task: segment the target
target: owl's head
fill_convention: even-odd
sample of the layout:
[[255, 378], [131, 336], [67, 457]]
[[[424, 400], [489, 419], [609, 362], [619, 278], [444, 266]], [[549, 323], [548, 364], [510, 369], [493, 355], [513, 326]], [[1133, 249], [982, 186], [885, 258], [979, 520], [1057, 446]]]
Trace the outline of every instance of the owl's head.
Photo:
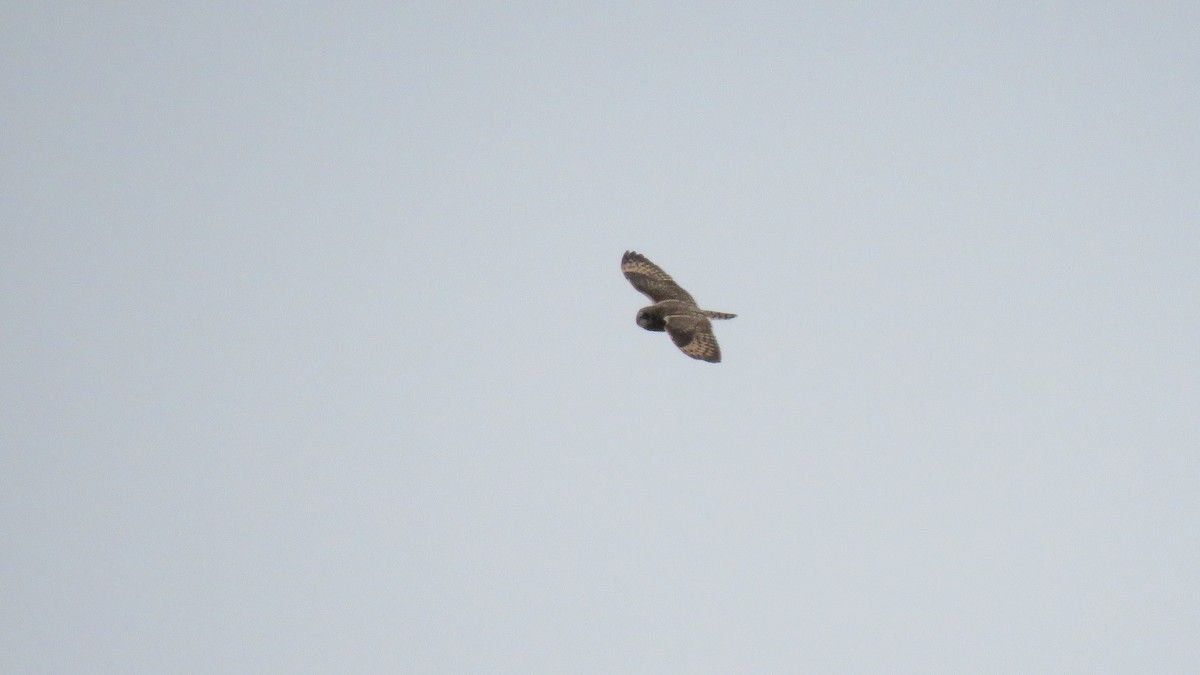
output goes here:
[[665, 320], [657, 313], [649, 311], [646, 307], [638, 311], [636, 319], [637, 324], [645, 330], [654, 331], [665, 331]]

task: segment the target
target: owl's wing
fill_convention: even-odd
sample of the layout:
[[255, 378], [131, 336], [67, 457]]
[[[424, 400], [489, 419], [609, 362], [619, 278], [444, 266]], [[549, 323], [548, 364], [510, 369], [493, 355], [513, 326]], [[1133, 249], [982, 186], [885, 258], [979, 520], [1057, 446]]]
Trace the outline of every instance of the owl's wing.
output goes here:
[[622, 258], [621, 265], [623, 273], [635, 288], [655, 302], [660, 302], [666, 300], [680, 300], [695, 305], [695, 301], [689, 293], [681, 287], [664, 271], [659, 267], [640, 254], [632, 251], [626, 251]]
[[692, 358], [714, 363], [718, 363], [721, 359], [720, 350], [709, 320], [703, 316], [681, 315], [668, 315], [666, 319], [666, 330], [677, 347]]

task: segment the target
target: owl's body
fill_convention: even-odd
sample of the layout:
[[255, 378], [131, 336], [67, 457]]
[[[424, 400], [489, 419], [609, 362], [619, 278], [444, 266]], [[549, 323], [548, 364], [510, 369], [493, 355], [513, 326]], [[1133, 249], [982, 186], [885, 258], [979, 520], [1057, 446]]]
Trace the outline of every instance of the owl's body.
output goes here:
[[735, 318], [735, 314], [698, 309], [694, 304], [690, 305], [680, 300], [666, 300], [640, 309], [637, 316], [638, 325], [649, 331], [666, 331], [666, 319], [671, 315], [696, 316], [705, 317], [711, 319], [728, 319]]
[[638, 325], [648, 331], [668, 332], [673, 341], [684, 353], [693, 358], [714, 363], [720, 362], [721, 358], [719, 346], [713, 333], [710, 319], [732, 319], [735, 314], [700, 309], [689, 293], [681, 287], [663, 270], [640, 254], [627, 250], [622, 259], [622, 270], [633, 286], [656, 303], [639, 310], [636, 319]]

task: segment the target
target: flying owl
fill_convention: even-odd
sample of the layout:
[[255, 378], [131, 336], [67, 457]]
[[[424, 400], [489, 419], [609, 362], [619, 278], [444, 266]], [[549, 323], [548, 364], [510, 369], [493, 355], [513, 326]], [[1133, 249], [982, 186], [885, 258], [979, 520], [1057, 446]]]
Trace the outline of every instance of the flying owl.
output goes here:
[[691, 295], [674, 281], [665, 271], [637, 252], [627, 250], [622, 257], [621, 267], [625, 276], [637, 290], [656, 303], [638, 310], [636, 321], [638, 325], [649, 331], [667, 332], [676, 346], [692, 358], [718, 364], [721, 359], [719, 346], [713, 333], [710, 319], [732, 319], [735, 314], [700, 309]]

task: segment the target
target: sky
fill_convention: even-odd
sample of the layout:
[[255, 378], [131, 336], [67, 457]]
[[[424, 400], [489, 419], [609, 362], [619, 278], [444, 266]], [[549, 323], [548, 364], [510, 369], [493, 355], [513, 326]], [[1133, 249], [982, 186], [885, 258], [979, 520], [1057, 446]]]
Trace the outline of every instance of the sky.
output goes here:
[[[0, 665], [5, 673], [1179, 673], [1200, 671], [1200, 47], [1196, 2], [1017, 2], [667, 3], [5, 3], [0, 13]], [[709, 308], [739, 314], [715, 326], [725, 361], [696, 362], [633, 320], [646, 301], [619, 273], [624, 250], [644, 252]]]

